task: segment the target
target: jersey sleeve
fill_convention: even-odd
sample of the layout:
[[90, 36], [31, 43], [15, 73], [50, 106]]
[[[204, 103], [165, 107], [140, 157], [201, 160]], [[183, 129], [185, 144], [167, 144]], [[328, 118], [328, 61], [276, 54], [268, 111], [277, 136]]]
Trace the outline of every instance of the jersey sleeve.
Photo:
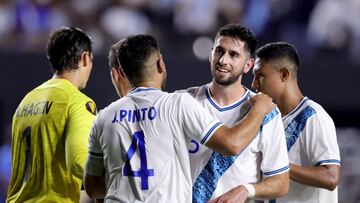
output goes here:
[[207, 142], [218, 128], [223, 125], [219, 120], [213, 116], [196, 100], [187, 93], [182, 93], [179, 104], [180, 112], [179, 110], [180, 116], [180, 120], [179, 122], [183, 125], [186, 136], [187, 135], [191, 138], [205, 145]]
[[266, 178], [267, 177], [277, 175], [285, 172], [289, 170], [289, 162], [286, 144], [284, 128], [282, 122], [281, 115], [277, 109], [274, 109], [273, 111], [265, 116], [263, 123], [261, 127], [261, 149], [263, 157], [261, 164], [261, 170]]
[[83, 178], [84, 168], [88, 153], [88, 140], [90, 131], [93, 121], [95, 118], [95, 111], [96, 113], [95, 103], [89, 99], [89, 100], [79, 97], [78, 98], [72, 99], [69, 103], [68, 114], [68, 118], [66, 126], [65, 151], [66, 149], [66, 164], [68, 168], [76, 176], [81, 179]]
[[315, 115], [308, 119], [305, 129], [305, 139], [306, 147], [305, 145], [306, 152], [310, 162], [314, 165], [326, 165], [333, 164], [340, 165], [340, 156], [338, 144], [337, 142], [335, 126], [330, 116], [319, 114], [318, 111]]
[[88, 157], [87, 163], [86, 161], [85, 173], [89, 175], [98, 176], [103, 176], [105, 171], [105, 167], [103, 163], [103, 152], [100, 143], [100, 135], [97, 130], [99, 117], [95, 120], [95, 121], [90, 133], [88, 148], [89, 152]]

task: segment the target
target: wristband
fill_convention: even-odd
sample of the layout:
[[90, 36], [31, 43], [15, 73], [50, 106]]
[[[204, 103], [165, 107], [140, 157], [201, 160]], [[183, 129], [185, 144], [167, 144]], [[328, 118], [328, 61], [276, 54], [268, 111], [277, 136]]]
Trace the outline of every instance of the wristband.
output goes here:
[[255, 195], [255, 189], [254, 185], [250, 184], [243, 184], [243, 185], [248, 191], [248, 198], [253, 198]]

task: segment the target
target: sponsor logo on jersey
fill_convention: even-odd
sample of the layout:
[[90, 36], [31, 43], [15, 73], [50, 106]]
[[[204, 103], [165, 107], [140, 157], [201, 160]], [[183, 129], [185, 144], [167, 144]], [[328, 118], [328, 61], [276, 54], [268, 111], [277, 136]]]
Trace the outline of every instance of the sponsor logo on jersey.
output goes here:
[[95, 103], [92, 101], [88, 101], [85, 106], [86, 106], [87, 112], [88, 110], [91, 114], [96, 115], [97, 113], [97, 109]]

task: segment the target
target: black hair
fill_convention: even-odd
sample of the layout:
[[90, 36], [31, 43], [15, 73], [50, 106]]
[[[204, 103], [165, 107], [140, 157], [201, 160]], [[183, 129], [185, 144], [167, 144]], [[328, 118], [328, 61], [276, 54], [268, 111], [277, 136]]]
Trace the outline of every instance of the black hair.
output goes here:
[[77, 28], [73, 27], [61, 27], [53, 32], [49, 37], [48, 41], [47, 50], [47, 57], [54, 73], [57, 72], [61, 73], [65, 70], [69, 71], [78, 69], [78, 64], [81, 58], [82, 53], [87, 51], [90, 55], [92, 52], [92, 42], [89, 36], [88, 36], [81, 30]]
[[246, 27], [236, 24], [229, 24], [220, 28], [217, 33], [215, 38], [215, 42], [220, 36], [225, 36], [234, 38], [239, 39], [244, 42], [245, 42], [245, 49], [249, 52], [251, 57], [254, 57], [254, 55], [257, 45], [257, 41], [255, 35], [251, 30]]
[[119, 48], [121, 44], [121, 41], [120, 41], [116, 43], [111, 46], [108, 56], [108, 64], [110, 69], [114, 68], [115, 67], [119, 67], [119, 63], [117, 57]]
[[146, 76], [146, 73], [148, 73], [147, 68], [145, 65], [150, 56], [155, 53], [159, 53], [159, 47], [157, 42], [155, 38], [149, 35], [141, 34], [127, 37], [126, 39], [122, 41], [118, 49], [117, 54], [117, 59], [120, 64], [122, 69], [127, 77], [132, 83], [136, 83], [143, 80]]
[[298, 54], [296, 49], [292, 44], [285, 42], [273, 42], [275, 43], [270, 43], [263, 46], [259, 48], [256, 52], [256, 58], [258, 58], [264, 61], [267, 61], [281, 59], [286, 59], [290, 62], [294, 64], [294, 73], [297, 73], [300, 66], [300, 63]]

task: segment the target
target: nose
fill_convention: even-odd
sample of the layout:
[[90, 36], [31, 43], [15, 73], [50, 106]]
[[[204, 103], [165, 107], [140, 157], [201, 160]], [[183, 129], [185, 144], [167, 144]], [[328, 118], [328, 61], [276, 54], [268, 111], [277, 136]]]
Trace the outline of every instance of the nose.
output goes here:
[[219, 61], [220, 63], [220, 64], [224, 65], [228, 63], [229, 55], [228, 53], [224, 53], [221, 57]]

